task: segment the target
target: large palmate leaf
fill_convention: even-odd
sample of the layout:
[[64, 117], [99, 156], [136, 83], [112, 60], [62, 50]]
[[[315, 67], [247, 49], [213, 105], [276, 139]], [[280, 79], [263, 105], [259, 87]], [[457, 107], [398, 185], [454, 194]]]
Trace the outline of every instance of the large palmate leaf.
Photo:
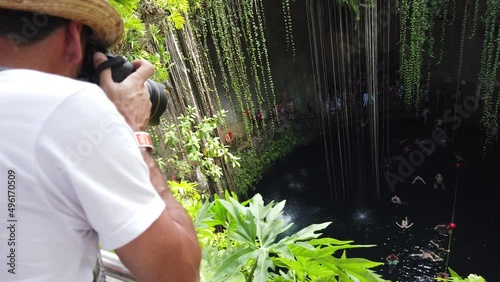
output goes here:
[[242, 247], [238, 247], [227, 250], [218, 250], [217, 248], [207, 247], [203, 249], [203, 258], [200, 269], [201, 282], [211, 282], [226, 281], [241, 282], [245, 281], [245, 277], [239, 270], [247, 255], [251, 251]]
[[[331, 238], [317, 238], [321, 235], [320, 231], [327, 227], [331, 223], [314, 224], [307, 227], [290, 236], [286, 236], [278, 241], [278, 236], [290, 228], [291, 224], [287, 225], [282, 217], [285, 201], [276, 204], [272, 202], [266, 205], [259, 193], [245, 203], [241, 203], [226, 193], [226, 200], [218, 199], [209, 211], [213, 217], [203, 221], [209, 225], [217, 223], [225, 226], [230, 241], [227, 247], [233, 250], [218, 253], [218, 262], [207, 268], [211, 278], [205, 281], [225, 281], [239, 277], [236, 273], [243, 273], [247, 281], [265, 282], [270, 281], [312, 281], [383, 281], [369, 269], [382, 264], [362, 259], [346, 258], [345, 253], [346, 249], [371, 247], [374, 245], [353, 245], [351, 241], [344, 241]], [[274, 271], [276, 265], [282, 268], [278, 277]], [[344, 251], [340, 258], [333, 257], [340, 250]]]
[[368, 268], [378, 267], [384, 263], [377, 262], [373, 262], [365, 259], [359, 258], [347, 258], [345, 251], [340, 259], [332, 257], [326, 257], [319, 259], [322, 265], [331, 270], [340, 278], [340, 281], [351, 281], [370, 282], [374, 282], [387, 281], [383, 279], [380, 276]]
[[214, 221], [212, 212], [210, 214], [210, 209], [214, 206], [213, 202], [206, 201], [202, 206], [198, 212], [193, 222], [196, 229], [206, 228], [210, 228], [209, 223], [213, 222]]
[[255, 246], [256, 228], [256, 223], [252, 216], [250, 211], [234, 200], [229, 199], [230, 202], [223, 200], [218, 201], [225, 207], [231, 218], [229, 227], [230, 229], [229, 237], [239, 242], [248, 244], [251, 246]]

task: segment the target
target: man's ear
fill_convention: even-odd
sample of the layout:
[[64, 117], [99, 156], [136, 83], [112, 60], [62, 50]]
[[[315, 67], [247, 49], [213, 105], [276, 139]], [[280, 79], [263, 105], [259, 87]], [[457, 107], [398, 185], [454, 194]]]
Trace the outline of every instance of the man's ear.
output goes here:
[[81, 34], [83, 26], [82, 24], [72, 21], [66, 26], [65, 37], [65, 47], [64, 52], [65, 58], [69, 63], [79, 64], [81, 61], [83, 56], [82, 43], [82, 39]]

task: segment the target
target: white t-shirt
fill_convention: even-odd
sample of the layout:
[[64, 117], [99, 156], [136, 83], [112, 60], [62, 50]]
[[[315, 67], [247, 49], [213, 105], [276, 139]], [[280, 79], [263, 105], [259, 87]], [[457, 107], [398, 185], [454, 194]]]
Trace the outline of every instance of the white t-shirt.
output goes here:
[[132, 130], [98, 86], [58, 76], [25, 70], [7, 70], [0, 73], [0, 281], [59, 282], [92, 282], [99, 242], [103, 249], [112, 250], [125, 245], [143, 232], [159, 217], [165, 206], [150, 182], [148, 169], [135, 142]]

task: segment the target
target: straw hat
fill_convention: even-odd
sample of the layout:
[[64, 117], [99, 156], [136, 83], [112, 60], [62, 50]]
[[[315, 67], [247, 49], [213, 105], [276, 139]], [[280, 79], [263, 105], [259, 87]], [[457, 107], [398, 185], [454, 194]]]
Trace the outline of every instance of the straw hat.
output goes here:
[[123, 22], [117, 11], [110, 5], [108, 0], [0, 0], [0, 8], [11, 10], [16, 10], [46, 14], [75, 21], [86, 25], [92, 28], [93, 32], [91, 39], [94, 42], [105, 47], [110, 47], [120, 41], [124, 32]]

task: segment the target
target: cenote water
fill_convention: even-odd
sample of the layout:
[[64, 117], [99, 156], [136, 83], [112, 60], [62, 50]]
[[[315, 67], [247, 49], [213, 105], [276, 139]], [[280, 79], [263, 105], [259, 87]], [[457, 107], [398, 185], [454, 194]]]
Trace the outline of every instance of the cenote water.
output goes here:
[[[464, 132], [457, 132], [457, 144], [466, 149], [460, 155], [466, 160], [458, 170], [455, 166], [456, 160], [450, 148], [440, 148], [419, 167], [414, 175], [421, 175], [428, 184], [411, 184], [413, 177], [408, 177], [404, 183], [397, 184], [395, 193], [403, 200], [403, 205], [394, 205], [390, 200], [393, 194], [390, 189], [382, 187], [381, 200], [376, 201], [353, 199], [347, 202], [337, 203], [330, 195], [322, 141], [298, 149], [266, 172], [254, 192], [262, 194], [265, 202], [286, 200], [284, 218], [294, 224], [290, 232], [295, 232], [313, 223], [332, 222], [323, 235], [342, 240], [354, 240], [354, 244], [377, 244], [374, 248], [348, 250], [347, 257], [362, 257], [375, 261], [385, 262], [385, 258], [392, 253], [399, 255], [399, 263], [391, 274], [387, 265], [381, 266], [375, 269], [385, 278], [394, 281], [436, 281], [431, 279], [435, 274], [446, 270], [446, 264], [463, 276], [473, 273], [483, 276], [488, 281], [500, 281], [500, 275], [495, 268], [499, 260], [497, 256], [499, 251], [497, 230], [499, 225], [499, 193], [500, 183], [498, 179], [500, 168], [498, 149], [490, 154], [491, 158], [484, 161], [481, 157], [481, 145], [478, 139], [479, 131], [473, 127], [463, 126]], [[436, 225], [450, 223], [455, 199], [455, 222], [457, 226], [451, 237], [451, 241], [449, 259], [446, 254], [442, 254], [443, 262], [435, 262], [412, 256], [422, 249], [439, 253], [431, 240], [447, 250], [450, 238], [433, 230]], [[394, 123], [391, 135], [395, 138], [406, 137], [410, 139], [423, 138], [433, 126], [419, 126], [412, 120]], [[433, 189], [433, 176], [439, 172], [445, 176], [446, 190]], [[406, 215], [414, 225], [404, 231], [397, 226]], [[398, 144], [393, 144], [391, 148], [392, 154], [400, 154]], [[458, 186], [455, 186], [458, 172]]]

